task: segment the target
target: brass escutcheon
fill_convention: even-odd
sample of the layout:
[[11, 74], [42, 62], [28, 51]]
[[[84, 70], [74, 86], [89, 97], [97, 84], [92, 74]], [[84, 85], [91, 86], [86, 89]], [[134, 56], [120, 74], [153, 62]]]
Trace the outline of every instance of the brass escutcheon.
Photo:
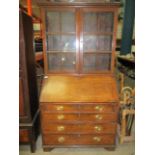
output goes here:
[[103, 106], [99, 105], [97, 107], [96, 105], [94, 109], [100, 111], [104, 110], [103, 109]]
[[95, 118], [99, 120], [102, 120], [103, 118], [103, 116], [98, 114], [94, 116], [96, 117]]
[[57, 126], [57, 131], [62, 131], [66, 128], [64, 126]]
[[56, 108], [59, 112], [59, 110], [63, 110], [64, 108], [64, 106], [57, 106]]
[[93, 128], [97, 131], [102, 131], [103, 130], [101, 126], [96, 126]]
[[93, 137], [93, 140], [97, 142], [100, 142], [101, 140], [101, 138], [99, 137]]
[[57, 118], [59, 120], [63, 120], [64, 119], [64, 115], [58, 115]]
[[58, 140], [58, 142], [63, 143], [65, 140], [65, 138], [63, 137], [59, 137]]

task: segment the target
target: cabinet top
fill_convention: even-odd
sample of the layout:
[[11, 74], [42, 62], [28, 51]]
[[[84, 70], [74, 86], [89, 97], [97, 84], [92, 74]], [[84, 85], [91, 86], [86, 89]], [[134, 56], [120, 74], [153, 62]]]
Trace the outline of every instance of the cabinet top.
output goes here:
[[116, 102], [118, 101], [118, 97], [116, 83], [115, 79], [113, 76], [107, 75], [101, 76], [103, 75], [98, 76], [94, 75], [95, 76], [83, 76], [79, 77], [75, 76], [60, 76], [54, 75], [56, 76], [50, 76], [46, 79], [44, 80], [42, 89], [40, 97], [40, 102], [58, 102], [56, 103], [63, 102], [67, 102], [65, 103], [74, 102], [89, 102], [87, 103], [94, 102]]
[[109, 6], [107, 5], [114, 6], [118, 6], [120, 5], [120, 1], [118, 0], [37, 0], [37, 2], [40, 6], [44, 6], [57, 5], [105, 5]]

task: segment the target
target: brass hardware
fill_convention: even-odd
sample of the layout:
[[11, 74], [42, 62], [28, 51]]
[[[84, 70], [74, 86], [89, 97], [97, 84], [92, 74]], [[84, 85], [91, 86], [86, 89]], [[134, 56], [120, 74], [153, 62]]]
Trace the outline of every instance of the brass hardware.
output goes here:
[[102, 120], [103, 118], [103, 116], [101, 115], [97, 115], [99, 114], [95, 115], [95, 118], [99, 120]]
[[57, 126], [57, 131], [62, 131], [66, 128], [64, 126]]
[[58, 140], [58, 142], [63, 143], [65, 140], [65, 138], [63, 137], [59, 137]]
[[97, 131], [102, 131], [103, 130], [101, 126], [96, 126], [93, 128]]
[[103, 106], [99, 105], [97, 107], [96, 105], [94, 109], [100, 111], [104, 110], [103, 109]]
[[99, 137], [93, 137], [93, 140], [97, 142], [100, 142], [101, 140], [101, 138]]
[[64, 106], [57, 106], [56, 109], [59, 110], [63, 110], [64, 108]]
[[64, 119], [64, 115], [58, 115], [57, 118], [59, 120], [63, 120]]

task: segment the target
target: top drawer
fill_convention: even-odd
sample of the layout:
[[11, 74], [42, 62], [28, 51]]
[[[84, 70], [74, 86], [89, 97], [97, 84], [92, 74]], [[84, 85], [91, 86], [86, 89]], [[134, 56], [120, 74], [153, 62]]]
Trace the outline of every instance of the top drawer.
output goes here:
[[44, 103], [44, 105], [41, 105], [41, 110], [45, 112], [49, 112], [58, 113], [58, 112], [69, 113], [75, 112], [80, 113], [78, 112], [83, 113], [109, 113], [114, 112], [118, 109], [117, 108], [116, 104], [108, 103], [110, 104], [106, 103], [102, 103], [104, 104], [98, 103], [75, 103], [77, 104], [70, 103], [66, 104], [68, 103]]

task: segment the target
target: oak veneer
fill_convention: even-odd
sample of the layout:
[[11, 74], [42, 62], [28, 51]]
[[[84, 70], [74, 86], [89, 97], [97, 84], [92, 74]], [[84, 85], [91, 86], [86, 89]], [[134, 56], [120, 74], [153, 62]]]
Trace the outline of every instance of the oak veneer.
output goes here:
[[100, 0], [88, 1], [75, 0], [73, 3], [39, 0], [38, 1], [41, 8], [43, 35], [43, 46], [45, 71], [45, 75], [40, 97], [41, 121], [43, 148], [44, 151], [49, 151], [55, 147], [104, 147], [108, 149], [114, 150], [116, 137], [118, 108], [118, 98], [116, 81], [113, 75], [114, 69], [117, 22], [117, 12], [119, 4], [114, 2], [104, 3]]

